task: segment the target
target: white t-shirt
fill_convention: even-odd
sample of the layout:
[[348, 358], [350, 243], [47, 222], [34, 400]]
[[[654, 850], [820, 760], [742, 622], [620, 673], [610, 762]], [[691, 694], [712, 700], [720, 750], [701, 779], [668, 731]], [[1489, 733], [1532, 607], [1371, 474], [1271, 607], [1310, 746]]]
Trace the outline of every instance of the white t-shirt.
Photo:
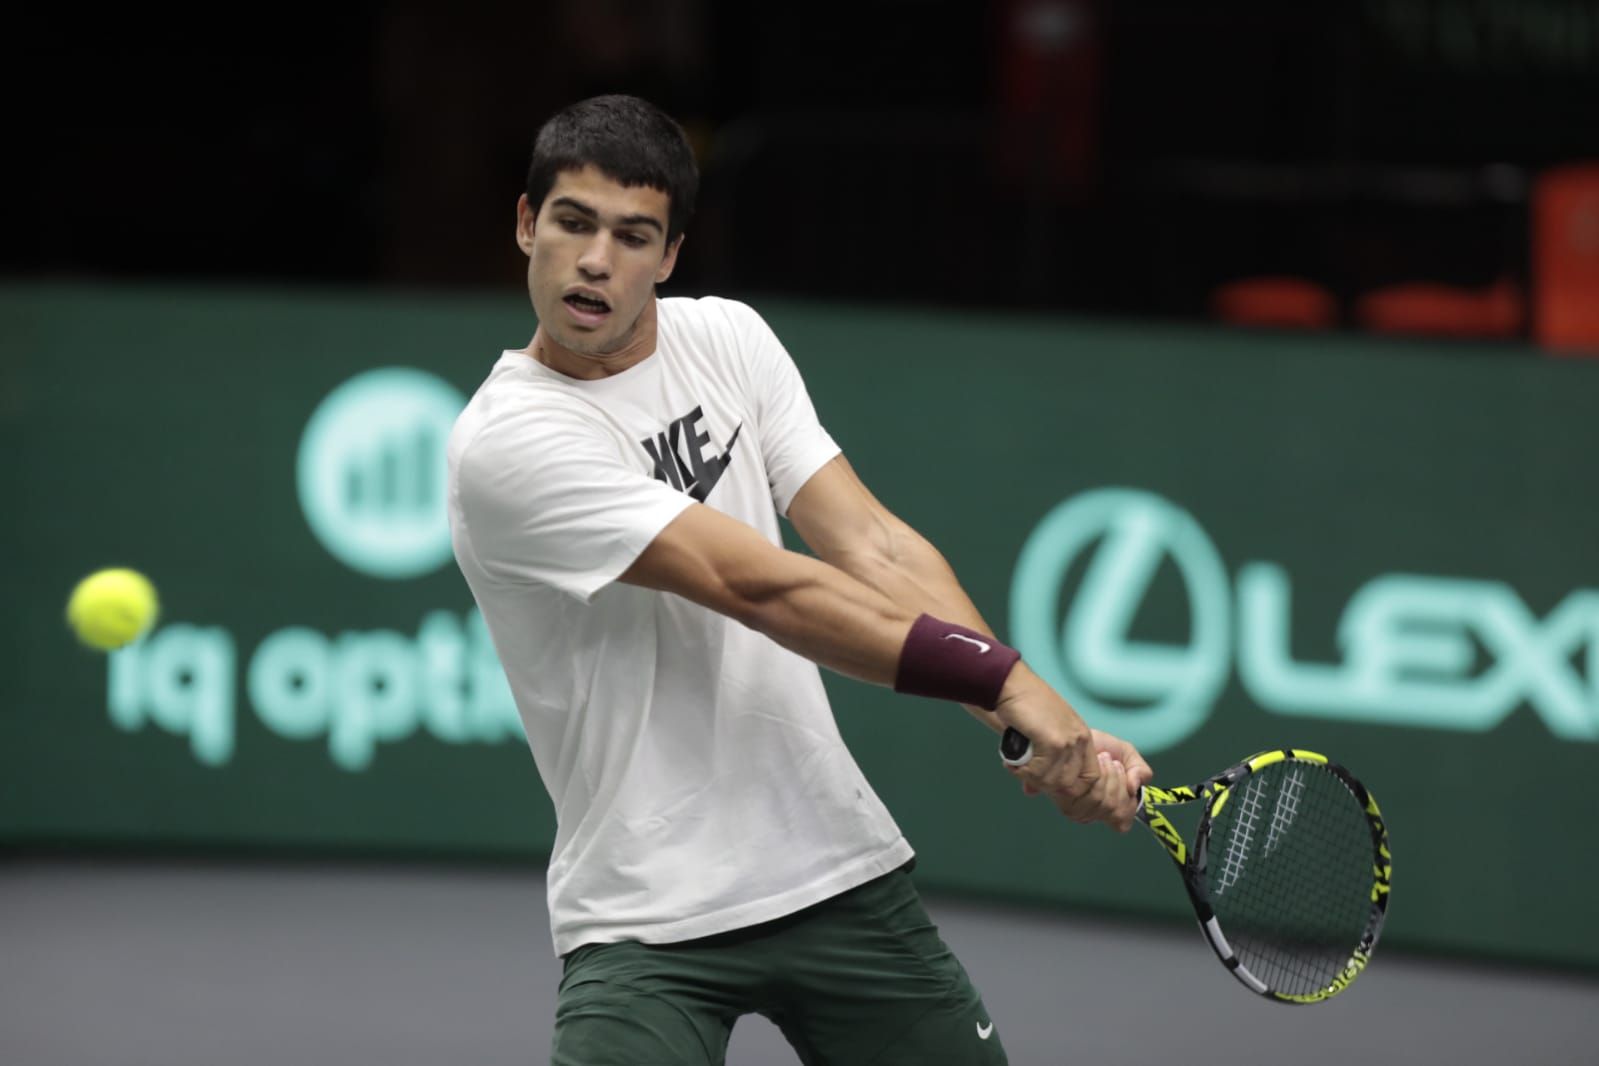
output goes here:
[[781, 545], [777, 515], [839, 449], [821, 426], [793, 361], [764, 321], [748, 306], [724, 299], [659, 299], [656, 353], [615, 376], [589, 381], [568, 378], [521, 352], [504, 352], [459, 419], [448, 444], [450, 518], [455, 554], [493, 637], [558, 821], [547, 886], [556, 953], [594, 942], [674, 942], [732, 930], [790, 914], [908, 862], [913, 851], [841, 742], [816, 666], [743, 625], [678, 597], [615, 582], [662, 529], [696, 500], [736, 518]]

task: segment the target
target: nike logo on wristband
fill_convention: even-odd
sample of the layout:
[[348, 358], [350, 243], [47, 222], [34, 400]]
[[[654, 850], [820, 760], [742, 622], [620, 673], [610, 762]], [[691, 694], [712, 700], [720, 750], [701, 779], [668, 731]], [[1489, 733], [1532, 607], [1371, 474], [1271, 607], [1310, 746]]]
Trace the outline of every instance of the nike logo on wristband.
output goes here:
[[964, 635], [951, 633], [944, 636], [944, 640], [954, 639], [962, 641], [973, 645], [978, 648], [980, 654], [988, 654], [992, 649], [992, 645], [985, 642], [964, 636]]

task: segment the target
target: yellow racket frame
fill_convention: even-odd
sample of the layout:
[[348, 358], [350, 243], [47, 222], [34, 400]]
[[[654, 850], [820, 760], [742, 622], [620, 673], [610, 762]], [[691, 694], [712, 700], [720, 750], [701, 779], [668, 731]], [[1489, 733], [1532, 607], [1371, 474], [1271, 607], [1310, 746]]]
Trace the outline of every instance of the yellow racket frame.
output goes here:
[[[1392, 858], [1386, 825], [1375, 798], [1352, 774], [1323, 755], [1303, 749], [1285, 748], [1261, 752], [1196, 785], [1171, 788], [1143, 787], [1138, 815], [1180, 870], [1206, 939], [1223, 963], [1246, 987], [1273, 1001], [1294, 1004], [1320, 1003], [1346, 989], [1368, 964], [1385, 920], [1392, 879]], [[1371, 910], [1365, 931], [1345, 966], [1326, 986], [1309, 993], [1277, 992], [1248, 970], [1234, 954], [1216, 920], [1206, 892], [1201, 864], [1194, 855], [1208, 837], [1210, 822], [1223, 810], [1237, 785], [1258, 770], [1287, 760], [1295, 760], [1326, 767], [1346, 785], [1364, 810], [1373, 839], [1374, 857], [1370, 898]], [[1206, 803], [1192, 849], [1160, 808], [1181, 805], [1198, 801]]]

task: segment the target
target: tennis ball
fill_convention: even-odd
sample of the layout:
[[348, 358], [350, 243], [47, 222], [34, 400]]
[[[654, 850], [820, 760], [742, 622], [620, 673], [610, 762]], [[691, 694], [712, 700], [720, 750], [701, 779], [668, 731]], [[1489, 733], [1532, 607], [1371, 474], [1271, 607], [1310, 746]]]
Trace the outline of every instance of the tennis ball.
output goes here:
[[131, 569], [113, 568], [98, 571], [83, 579], [72, 591], [67, 608], [67, 621], [83, 643], [100, 650], [112, 650], [130, 643], [144, 634], [157, 618], [159, 606], [155, 589], [146, 577]]

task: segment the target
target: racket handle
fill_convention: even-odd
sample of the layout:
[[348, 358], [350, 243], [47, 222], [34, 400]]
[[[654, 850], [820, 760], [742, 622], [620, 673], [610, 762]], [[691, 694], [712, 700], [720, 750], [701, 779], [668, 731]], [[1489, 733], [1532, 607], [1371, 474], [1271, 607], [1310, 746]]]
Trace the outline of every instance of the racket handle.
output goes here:
[[1031, 740], [1016, 729], [1007, 727], [1000, 744], [1000, 752], [1002, 761], [1007, 767], [1018, 768], [1026, 765], [1033, 758], [1033, 750]]

